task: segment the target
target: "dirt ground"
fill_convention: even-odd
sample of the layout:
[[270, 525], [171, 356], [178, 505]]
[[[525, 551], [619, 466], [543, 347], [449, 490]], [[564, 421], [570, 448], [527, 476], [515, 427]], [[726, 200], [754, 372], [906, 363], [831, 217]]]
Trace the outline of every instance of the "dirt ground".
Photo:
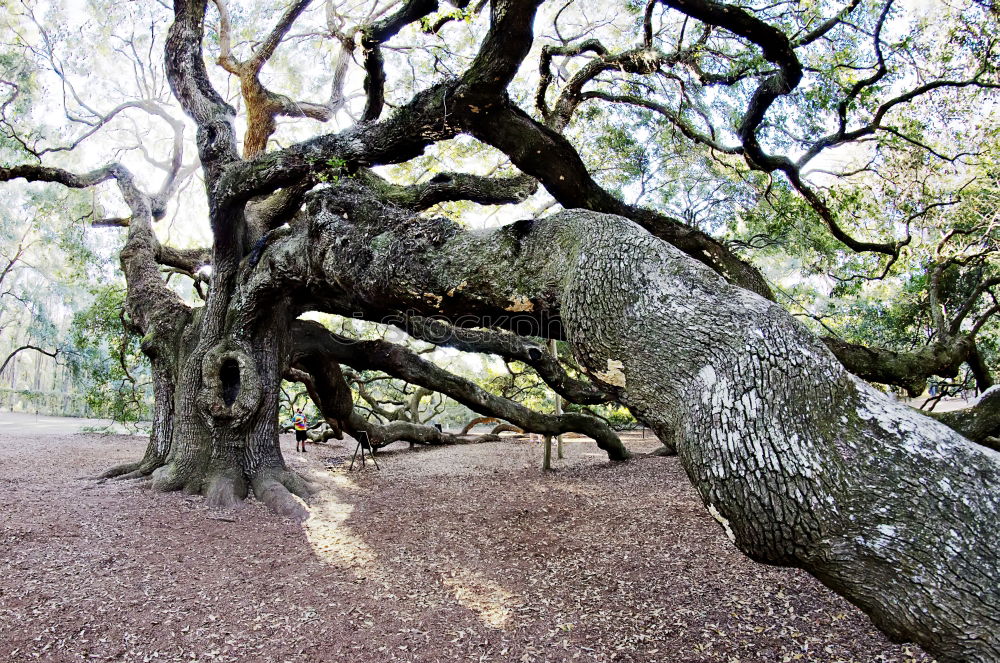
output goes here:
[[[282, 438], [288, 462], [318, 484], [312, 518], [303, 524], [280, 519], [253, 502], [232, 513], [211, 512], [198, 497], [152, 493], [142, 483], [80, 479], [142, 454], [142, 437], [28, 432], [5, 426], [0, 433], [0, 661], [314, 662], [617, 661], [734, 663], [799, 661], [899, 663], [930, 660], [915, 648], [889, 644], [858, 611], [801, 572], [758, 565], [739, 555], [698, 502], [675, 459], [651, 458], [611, 467], [590, 441], [571, 440], [556, 473], [540, 472], [541, 445], [524, 441], [410, 451], [405, 446], [379, 455], [380, 470], [346, 471], [346, 445], [311, 445], [308, 454], [295, 453], [292, 438]], [[627, 442], [635, 450], [652, 449], [652, 442], [632, 436]]]

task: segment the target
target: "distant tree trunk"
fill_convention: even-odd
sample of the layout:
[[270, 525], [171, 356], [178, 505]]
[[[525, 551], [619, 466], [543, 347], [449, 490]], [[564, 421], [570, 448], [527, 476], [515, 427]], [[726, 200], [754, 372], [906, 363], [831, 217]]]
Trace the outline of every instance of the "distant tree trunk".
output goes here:
[[151, 358], [154, 400], [153, 417], [149, 441], [144, 455], [140, 461], [117, 466], [104, 473], [102, 477], [133, 478], [148, 475], [165, 464], [173, 438], [175, 396], [173, 378], [165, 361], [157, 358]]
[[[554, 410], [554, 414], [559, 417], [562, 413], [562, 406], [561, 397], [558, 393], [554, 393], [555, 405]], [[564, 458], [563, 441], [563, 435], [561, 434], [557, 436], [557, 458], [561, 460]], [[558, 360], [558, 354], [557, 343], [555, 339], [550, 339], [549, 344], [549, 353]]]

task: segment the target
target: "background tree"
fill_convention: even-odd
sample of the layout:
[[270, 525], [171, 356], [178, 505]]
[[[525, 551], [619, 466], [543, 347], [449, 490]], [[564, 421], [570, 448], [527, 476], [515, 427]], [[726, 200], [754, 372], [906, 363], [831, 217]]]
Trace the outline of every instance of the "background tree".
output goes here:
[[[170, 16], [160, 4], [111, 6], [102, 43], [133, 71], [124, 79], [65, 48], [80, 19], [23, 5], [12, 20], [21, 55], [62, 94], [63, 127], [35, 129], [34, 118], [6, 113], [22, 92], [11, 82], [2, 126], [21, 152], [0, 176], [100, 191], [121, 212], [95, 214], [95, 224], [128, 228], [119, 259], [127, 282], [126, 317], [150, 363], [155, 401], [151, 439], [144, 458], [108, 475], [150, 478], [154, 489], [200, 491], [216, 506], [232, 505], [250, 492], [279, 512], [304, 515], [305, 482], [285, 466], [277, 440], [281, 377], [301, 378], [331, 429], [369, 432], [374, 441], [442, 439], [437, 429], [408, 420], [375, 425], [357, 412], [343, 370], [378, 371], [542, 435], [583, 432], [618, 462], [630, 456], [608, 423], [581, 410], [547, 415], [483, 389], [394, 341], [351, 338], [300, 315], [319, 311], [397, 325], [417, 340], [522, 362], [571, 404], [625, 406], [675, 452], [711, 512], [742, 551], [760, 561], [802, 567], [866, 611], [892, 637], [914, 639], [942, 661], [992, 661], [1000, 657], [997, 524], [1000, 466], [995, 453], [874, 390], [850, 373], [908, 388], [964, 363], [989, 371], [973, 341], [991, 321], [990, 251], [961, 221], [926, 238], [941, 248], [911, 264], [924, 270], [932, 357], [956, 355], [928, 372], [920, 352], [824, 343], [775, 303], [775, 289], [741, 249], [796, 247], [752, 228], [773, 205], [796, 236], [818, 238], [814, 249], [843, 281], [900, 278], [921, 219], [992, 183], [982, 149], [991, 127], [964, 128], [926, 109], [953, 109], [989, 120], [996, 80], [995, 13], [978, 2], [944, 3], [921, 16], [887, 2], [728, 5], [706, 0], [590, 5], [511, 0], [441, 7], [433, 1], [384, 2], [352, 14], [345, 5], [304, 1], [237, 12], [233, 3], [176, 0]], [[951, 164], [927, 189], [901, 190], [908, 167], [884, 189], [895, 201], [864, 212], [854, 171], [878, 177], [907, 153]], [[444, 215], [480, 204], [527, 205], [519, 221], [476, 231]], [[329, 62], [332, 43], [336, 62], [313, 81], [297, 68], [286, 95], [270, 90], [284, 80], [270, 69], [278, 57]], [[210, 248], [161, 240], [171, 212], [180, 223], [204, 214]], [[334, 89], [311, 115], [293, 97]], [[568, 341], [573, 358], [552, 356], [542, 339]], [[848, 171], [825, 167], [832, 151], [848, 152]], [[300, 117], [327, 121], [315, 136], [304, 123], [278, 123]], [[125, 139], [125, 149], [101, 148], [91, 136]], [[189, 277], [189, 291], [164, 278], [164, 271]], [[185, 137], [193, 122], [197, 167]], [[145, 55], [162, 51], [163, 69]], [[196, 171], [201, 187], [184, 188]]]

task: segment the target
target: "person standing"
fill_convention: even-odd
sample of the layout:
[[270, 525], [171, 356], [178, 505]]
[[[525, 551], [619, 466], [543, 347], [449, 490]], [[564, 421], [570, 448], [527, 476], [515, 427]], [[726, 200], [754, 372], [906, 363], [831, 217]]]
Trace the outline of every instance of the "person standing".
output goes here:
[[306, 452], [306, 442], [308, 438], [307, 434], [308, 426], [308, 419], [303, 413], [301, 408], [297, 408], [292, 420], [296, 438], [296, 451]]

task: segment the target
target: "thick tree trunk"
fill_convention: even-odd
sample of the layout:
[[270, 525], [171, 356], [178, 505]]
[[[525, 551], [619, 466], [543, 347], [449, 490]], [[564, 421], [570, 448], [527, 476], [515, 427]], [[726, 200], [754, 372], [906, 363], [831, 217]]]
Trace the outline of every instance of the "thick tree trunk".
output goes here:
[[102, 474], [103, 478], [133, 479], [148, 476], [155, 470], [165, 464], [170, 450], [173, 437], [174, 417], [174, 383], [165, 362], [155, 359], [151, 361], [152, 367], [154, 395], [154, 410], [149, 442], [141, 460], [113, 467]]
[[249, 336], [232, 332], [202, 354], [200, 342], [182, 363], [182, 374], [176, 391], [173, 442], [165, 464], [153, 473], [153, 487], [161, 491], [183, 489], [188, 492], [205, 494], [211, 506], [230, 507], [246, 497], [251, 487], [257, 497], [276, 511], [296, 516], [306, 515], [302, 503], [289, 493], [305, 498], [309, 492], [302, 479], [287, 469], [278, 442], [278, 402], [281, 375], [285, 371], [287, 335], [275, 321], [270, 321]]
[[153, 429], [145, 457], [138, 463], [111, 469], [105, 474], [129, 477], [151, 476], [153, 489], [164, 491], [178, 490], [204, 494], [212, 507], [232, 507], [247, 496], [250, 489], [275, 511], [302, 518], [307, 514], [301, 499], [309, 494], [302, 479], [287, 469], [278, 442], [278, 407], [281, 376], [288, 366], [288, 307], [280, 300], [263, 303], [242, 298], [231, 277], [220, 276], [215, 279], [207, 306], [182, 319], [178, 328], [171, 333], [150, 334], [146, 349], [153, 362], [155, 403]]
[[[667, 245], [634, 232], [621, 220], [605, 219], [588, 226], [591, 239], [579, 241], [571, 256], [572, 272], [589, 278], [566, 277], [562, 296], [564, 326], [596, 376], [619, 392], [620, 400], [651, 422], [660, 437], [674, 436], [681, 460], [708, 508], [743, 552], [763, 562], [801, 566], [864, 609], [883, 630], [895, 637], [913, 639], [944, 661], [1000, 661], [1000, 547], [995, 536], [1000, 510], [1000, 458], [853, 379], [819, 341], [775, 305], [727, 283]], [[573, 216], [552, 223], [557, 238], [573, 232]]]
[[322, 193], [310, 205], [309, 229], [271, 253], [272, 272], [326, 282], [325, 303], [331, 310], [411, 310], [416, 313], [475, 316], [501, 321], [513, 311], [523, 316], [559, 318], [558, 334], [574, 343], [580, 362], [605, 388], [651, 426], [662, 440], [674, 442], [685, 468], [707, 506], [739, 548], [756, 560], [804, 568], [866, 611], [891, 636], [915, 640], [942, 661], [1000, 661], [1000, 550], [995, 533], [1000, 525], [1000, 456], [869, 388], [849, 374], [822, 343], [774, 303], [723, 281], [718, 275], [624, 218], [579, 211], [565, 212], [543, 220], [519, 222], [487, 234], [467, 233], [443, 219], [400, 218], [392, 209]]
[[[866, 611], [885, 632], [900, 639], [912, 638], [943, 661], [1000, 661], [1000, 551], [995, 534], [1000, 512], [1000, 458], [853, 379], [819, 341], [774, 304], [732, 286], [667, 245], [631, 231], [624, 222], [606, 219], [589, 226], [592, 238], [578, 243], [571, 259], [575, 272], [589, 278], [566, 278], [562, 296], [564, 325], [596, 376], [619, 392], [620, 400], [654, 423], [655, 432], [663, 438], [673, 434], [681, 460], [707, 506], [741, 550], [757, 560], [803, 567]], [[572, 218], [554, 222], [557, 237], [573, 227]]]

